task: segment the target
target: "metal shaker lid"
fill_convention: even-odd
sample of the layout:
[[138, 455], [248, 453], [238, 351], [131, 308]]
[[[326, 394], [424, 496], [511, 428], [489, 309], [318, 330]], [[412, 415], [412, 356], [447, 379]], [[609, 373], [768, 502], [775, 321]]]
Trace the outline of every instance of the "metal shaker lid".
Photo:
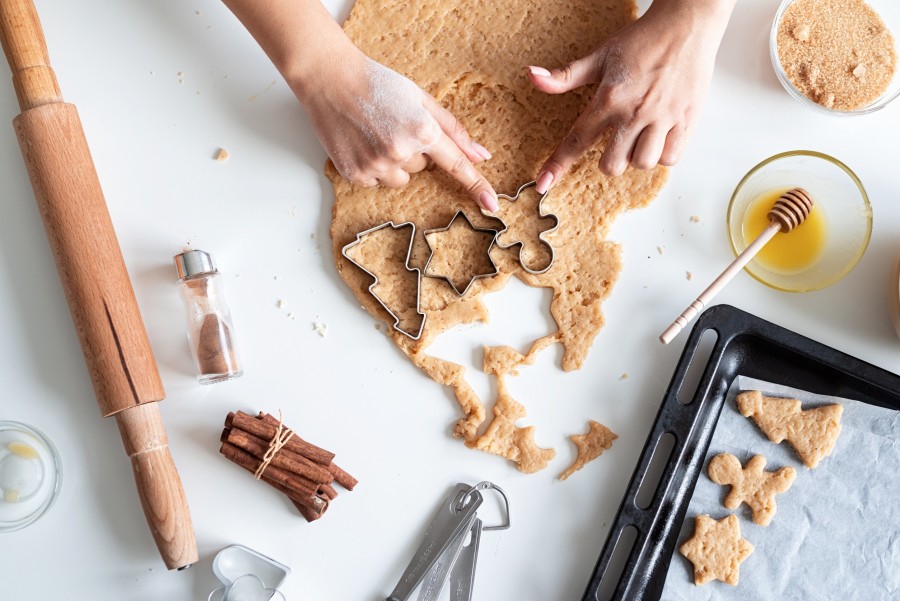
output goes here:
[[184, 279], [204, 274], [217, 272], [212, 256], [207, 252], [200, 250], [190, 250], [177, 255], [173, 258], [179, 279]]

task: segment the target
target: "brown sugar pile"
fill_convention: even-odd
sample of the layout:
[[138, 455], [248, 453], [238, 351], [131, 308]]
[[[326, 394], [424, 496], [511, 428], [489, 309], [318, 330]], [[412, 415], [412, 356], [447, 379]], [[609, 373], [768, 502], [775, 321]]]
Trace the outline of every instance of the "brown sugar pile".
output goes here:
[[[370, 57], [410, 78], [438, 99], [494, 157], [479, 167], [498, 192], [511, 195], [531, 180], [591, 97], [591, 88], [552, 96], [535, 90], [524, 74], [525, 65], [563, 65], [584, 55], [636, 18], [637, 8], [633, 0], [569, 0], [565, 2], [527, 2], [520, 0], [422, 0], [414, 3], [385, 0], [358, 0], [345, 23], [346, 34]], [[466, 296], [459, 297], [443, 279], [422, 277], [420, 309], [428, 316], [420, 339], [413, 340], [389, 327], [386, 332], [411, 361], [436, 382], [451, 387], [464, 413], [453, 430], [468, 446], [504, 456], [525, 472], [543, 468], [553, 451], [535, 446], [531, 431], [514, 425], [525, 410], [504, 393], [493, 411], [497, 424], [486, 423], [487, 410], [466, 380], [464, 367], [426, 354], [426, 349], [442, 332], [457, 325], [489, 319], [481, 295], [503, 288], [513, 274], [529, 285], [553, 289], [551, 313], [559, 329], [534, 347], [535, 352], [556, 341], [564, 345], [563, 370], [580, 369], [604, 321], [600, 303], [610, 294], [622, 268], [620, 245], [606, 239], [611, 224], [623, 211], [648, 205], [664, 185], [667, 170], [629, 171], [617, 178], [604, 177], [596, 167], [601, 151], [595, 148], [578, 161], [542, 204], [545, 211], [559, 216], [559, 228], [544, 237], [557, 251], [553, 267], [538, 276], [523, 271], [518, 259], [519, 247], [489, 250], [499, 274], [474, 281]], [[402, 189], [363, 188], [344, 181], [330, 162], [325, 168], [336, 195], [331, 230], [334, 257], [340, 275], [369, 313], [392, 324], [383, 307], [367, 291], [373, 279], [341, 256], [341, 248], [356, 239], [356, 234], [388, 221], [414, 223], [417, 229], [410, 260], [411, 267], [423, 268], [430, 252], [422, 231], [446, 227], [461, 209], [475, 227], [496, 228], [496, 221], [484, 215], [453, 179], [437, 168], [417, 173]], [[391, 271], [384, 266], [368, 265], [372, 273]], [[534, 219], [535, 227], [547, 227]]]
[[877, 13], [863, 0], [797, 0], [785, 12], [778, 26], [777, 41], [780, 62], [791, 83], [804, 95], [820, 105], [842, 111], [850, 111], [866, 107], [883, 95], [894, 76], [897, 59], [893, 36]]

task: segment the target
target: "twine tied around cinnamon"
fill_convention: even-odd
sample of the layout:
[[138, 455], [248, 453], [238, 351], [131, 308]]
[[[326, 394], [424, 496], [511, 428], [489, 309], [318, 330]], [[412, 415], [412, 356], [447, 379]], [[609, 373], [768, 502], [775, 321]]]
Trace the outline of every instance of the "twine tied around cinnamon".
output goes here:
[[273, 437], [269, 442], [269, 445], [267, 450], [254, 474], [256, 479], [260, 480], [277, 453], [290, 439], [295, 433], [289, 428], [284, 427], [283, 422], [283, 415], [279, 408], [279, 423]]

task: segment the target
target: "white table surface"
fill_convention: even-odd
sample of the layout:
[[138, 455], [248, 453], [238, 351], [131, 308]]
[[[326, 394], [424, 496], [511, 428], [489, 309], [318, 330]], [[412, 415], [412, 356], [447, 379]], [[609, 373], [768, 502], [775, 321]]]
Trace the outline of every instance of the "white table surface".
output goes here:
[[[45, 431], [61, 451], [65, 476], [59, 501], [40, 521], [21, 531], [0, 535], [0, 598], [21, 600], [66, 598], [104, 600], [204, 599], [216, 583], [210, 568], [213, 555], [228, 544], [243, 543], [292, 567], [282, 589], [288, 599], [381, 600], [391, 591], [440, 499], [456, 481], [492, 480], [505, 488], [512, 502], [513, 528], [484, 535], [477, 577], [476, 599], [580, 599], [686, 338], [663, 348], [655, 337], [730, 259], [723, 218], [732, 187], [751, 166], [775, 152], [805, 147], [831, 154], [855, 169], [869, 192], [875, 215], [872, 243], [856, 270], [825, 291], [800, 295], [776, 293], [742, 273], [718, 298], [887, 369], [896, 368], [900, 348], [887, 313], [888, 274], [900, 248], [896, 134], [900, 129], [900, 104], [859, 119], [825, 118], [803, 108], [782, 90], [771, 69], [766, 40], [777, 0], [739, 1], [723, 45], [704, 114], [681, 162], [652, 206], [619, 219], [611, 236], [624, 244], [624, 273], [603, 308], [608, 321], [581, 372], [562, 373], [559, 347], [547, 351], [509, 383], [513, 396], [525, 404], [539, 445], [556, 447], [559, 455], [544, 472], [524, 476], [501, 458], [467, 449], [449, 433], [460, 412], [450, 393], [421, 374], [380, 334], [335, 273], [328, 236], [333, 192], [321, 172], [325, 157], [291, 92], [240, 24], [216, 0], [37, 0], [50, 52], [65, 97], [78, 106], [169, 397], [161, 406], [193, 515], [201, 561], [185, 573], [166, 572], [147, 529], [115, 423], [101, 419], [11, 126], [0, 127], [0, 418], [23, 421]], [[355, 492], [340, 494], [323, 520], [309, 525], [276, 493], [218, 455], [218, 438], [228, 410], [285, 411], [286, 421], [308, 439], [336, 452], [338, 461], [362, 481]], [[247, 374], [236, 381], [202, 388], [193, 378], [171, 258], [187, 243], [214, 253], [225, 278]], [[432, 348], [435, 354], [467, 365], [474, 389], [490, 404], [496, 387], [480, 370], [481, 344], [524, 345], [551, 330], [548, 293], [513, 282], [487, 299], [493, 322], [448, 333]], [[555, 479], [576, 455], [566, 436], [584, 431], [587, 418], [599, 419], [620, 435], [611, 450], [563, 484]], [[8, 124], [18, 111], [11, 84], [0, 85], [0, 122]], [[342, 19], [350, 3], [333, 1], [328, 6]], [[211, 159], [219, 146], [232, 153], [224, 164]], [[326, 339], [312, 330], [314, 320], [328, 325]]]

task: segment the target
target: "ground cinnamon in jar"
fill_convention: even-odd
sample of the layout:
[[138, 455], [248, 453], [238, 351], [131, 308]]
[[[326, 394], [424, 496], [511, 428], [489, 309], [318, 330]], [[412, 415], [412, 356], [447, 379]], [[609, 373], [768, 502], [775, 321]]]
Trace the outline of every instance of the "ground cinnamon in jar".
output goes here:
[[225, 300], [221, 276], [208, 253], [198, 250], [191, 250], [178, 255], [174, 258], [188, 319], [188, 337], [200, 383], [208, 384], [240, 376], [242, 372], [235, 345], [229, 309]]
[[897, 60], [894, 37], [876, 11], [863, 0], [797, 0], [786, 9], [777, 27], [777, 44], [780, 63], [790, 81], [804, 96], [825, 107], [841, 111], [853, 111], [870, 105], [885, 93], [894, 76]]

